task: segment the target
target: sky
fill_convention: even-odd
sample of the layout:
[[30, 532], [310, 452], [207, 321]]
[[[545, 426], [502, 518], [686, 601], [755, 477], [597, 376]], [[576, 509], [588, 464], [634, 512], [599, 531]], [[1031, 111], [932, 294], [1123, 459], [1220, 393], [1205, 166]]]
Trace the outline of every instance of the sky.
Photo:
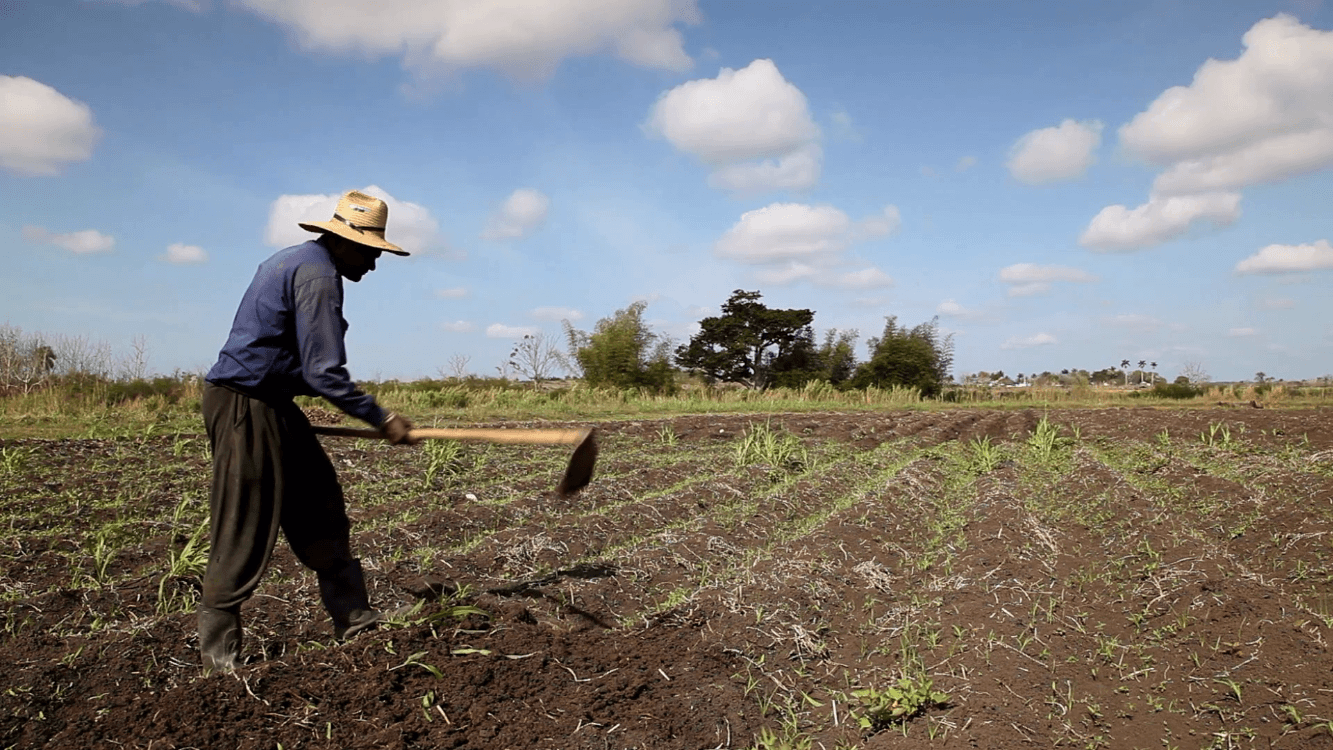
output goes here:
[[1217, 380], [1314, 378], [1333, 373], [1333, 5], [1316, 0], [1067, 0], [904, 2], [633, 0], [0, 0], [0, 321], [34, 334], [90, 337], [127, 355], [136, 336], [146, 341], [151, 372], [207, 371], [226, 339], [238, 302], [260, 262], [281, 248], [313, 238], [296, 223], [329, 220], [339, 193], [363, 189], [389, 202], [388, 238], [413, 254], [386, 257], [359, 283], [346, 283], [349, 371], [359, 380], [499, 374], [517, 340], [531, 332], [563, 344], [563, 320], [582, 330], [640, 300], [654, 332], [683, 344], [736, 290], [759, 291], [769, 307], [813, 309], [816, 337], [831, 329], [859, 332], [858, 357], [889, 315], [910, 326], [934, 319], [955, 339], [955, 377], [983, 370], [1028, 373], [1152, 361], [1169, 378], [1191, 364]]

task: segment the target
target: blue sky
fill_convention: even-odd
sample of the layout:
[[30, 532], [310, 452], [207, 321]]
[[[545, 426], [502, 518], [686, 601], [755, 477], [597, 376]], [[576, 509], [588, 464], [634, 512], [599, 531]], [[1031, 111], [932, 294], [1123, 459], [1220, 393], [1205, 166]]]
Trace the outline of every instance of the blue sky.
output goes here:
[[681, 343], [737, 289], [760, 290], [769, 306], [812, 308], [817, 335], [830, 327], [876, 337], [887, 314], [910, 326], [937, 316], [956, 339], [955, 375], [1000, 368], [1011, 374], [1152, 360], [1170, 377], [1192, 362], [1218, 380], [1316, 377], [1333, 372], [1333, 246], [1333, 9], [1316, 0], [977, 2], [709, 2], [705, 0], [397, 0], [369, 3], [346, 0], [22, 0], [0, 3], [0, 247], [10, 268], [0, 279], [0, 320], [28, 331], [102, 339], [124, 354], [135, 336], [146, 337], [152, 371], [211, 367], [256, 265], [277, 249], [305, 238], [296, 221], [328, 219], [339, 192], [369, 188], [390, 202], [389, 238], [411, 251], [347, 288], [349, 368], [355, 378], [428, 378], [466, 356], [469, 372], [492, 376], [525, 331], [561, 338], [562, 318], [582, 329], [640, 299], [655, 330]]

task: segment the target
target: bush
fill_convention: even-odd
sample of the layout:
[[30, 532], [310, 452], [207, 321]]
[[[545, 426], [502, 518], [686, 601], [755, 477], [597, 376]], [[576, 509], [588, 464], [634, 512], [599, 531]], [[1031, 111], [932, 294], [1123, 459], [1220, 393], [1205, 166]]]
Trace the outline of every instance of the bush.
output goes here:
[[1177, 382], [1170, 384], [1159, 382], [1150, 390], [1133, 392], [1132, 397], [1137, 398], [1144, 397], [1183, 400], [1195, 398], [1204, 395], [1205, 391], [1203, 387], [1197, 387], [1190, 384]]

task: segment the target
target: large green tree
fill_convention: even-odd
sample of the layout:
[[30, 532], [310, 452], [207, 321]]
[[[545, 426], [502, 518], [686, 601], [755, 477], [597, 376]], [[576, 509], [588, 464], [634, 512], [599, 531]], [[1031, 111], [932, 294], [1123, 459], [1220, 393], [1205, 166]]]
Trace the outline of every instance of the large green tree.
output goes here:
[[868, 340], [871, 355], [870, 359], [858, 367], [851, 383], [855, 388], [895, 386], [917, 388], [923, 397], [934, 397], [940, 393], [944, 384], [951, 379], [950, 372], [953, 356], [952, 334], [941, 337], [938, 328], [938, 317], [910, 329], [898, 326], [896, 316], [888, 316], [882, 336]]
[[653, 332], [642, 318], [647, 302], [638, 301], [608, 317], [599, 320], [591, 333], [576, 330], [567, 320], [564, 325], [572, 359], [581, 372], [584, 382], [591, 386], [622, 388], [641, 388], [658, 392], [674, 391], [674, 375], [670, 360], [670, 343]]
[[760, 302], [761, 293], [737, 290], [723, 306], [721, 315], [700, 320], [700, 332], [676, 349], [676, 364], [701, 373], [711, 380], [739, 383], [755, 389], [764, 389], [773, 384], [775, 374], [804, 368], [810, 365], [814, 350], [811, 323], [815, 312], [807, 309], [771, 309]]

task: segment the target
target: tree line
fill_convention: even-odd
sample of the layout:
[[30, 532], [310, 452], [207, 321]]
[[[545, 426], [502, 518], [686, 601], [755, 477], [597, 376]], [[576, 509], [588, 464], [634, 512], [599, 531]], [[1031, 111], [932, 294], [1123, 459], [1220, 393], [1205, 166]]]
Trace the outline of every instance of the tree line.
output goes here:
[[[582, 331], [563, 321], [568, 355], [553, 351], [548, 354], [592, 386], [639, 389], [667, 393], [675, 391], [679, 372], [695, 375], [710, 383], [731, 383], [758, 390], [779, 387], [802, 387], [817, 381], [842, 389], [905, 387], [918, 389], [923, 397], [936, 397], [951, 378], [953, 334], [941, 335], [937, 318], [910, 328], [899, 324], [896, 316], [888, 316], [880, 336], [867, 339], [869, 358], [859, 362], [855, 353], [858, 331], [830, 329], [818, 338], [813, 327], [814, 311], [807, 309], [775, 309], [763, 304], [760, 291], [736, 290], [721, 307], [721, 314], [699, 320], [699, 331], [687, 342], [673, 347], [670, 340], [652, 331], [643, 318], [648, 303], [638, 301], [597, 322], [592, 331]], [[532, 364], [543, 361], [540, 340], [527, 338], [516, 346], [509, 365], [532, 377]]]

